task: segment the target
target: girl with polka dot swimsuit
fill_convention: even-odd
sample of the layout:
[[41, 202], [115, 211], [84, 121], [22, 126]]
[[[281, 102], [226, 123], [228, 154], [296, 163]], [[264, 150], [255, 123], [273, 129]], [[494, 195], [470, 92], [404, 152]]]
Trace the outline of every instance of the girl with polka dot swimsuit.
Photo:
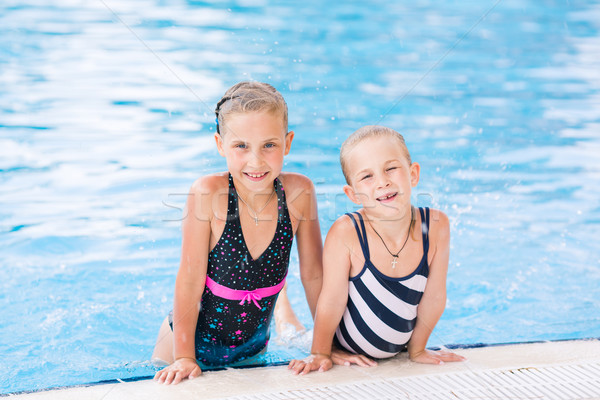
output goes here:
[[152, 359], [165, 361], [170, 365], [157, 373], [155, 379], [162, 383], [175, 384], [186, 378], [193, 378], [201, 374], [200, 365], [233, 365], [265, 351], [269, 338], [269, 328], [273, 313], [280, 324], [288, 323], [301, 327], [289, 305], [284, 289], [293, 238], [297, 239], [300, 273], [310, 310], [313, 316], [322, 281], [322, 243], [316, 208], [316, 198], [313, 184], [306, 176], [282, 172], [283, 158], [289, 152], [294, 135], [293, 131], [287, 131], [287, 107], [281, 94], [268, 84], [256, 82], [241, 82], [228, 90], [217, 105], [217, 132], [215, 136], [218, 151], [226, 159], [228, 171], [201, 177], [193, 184], [188, 196], [182, 228], [182, 255], [175, 287], [174, 308], [161, 327]]

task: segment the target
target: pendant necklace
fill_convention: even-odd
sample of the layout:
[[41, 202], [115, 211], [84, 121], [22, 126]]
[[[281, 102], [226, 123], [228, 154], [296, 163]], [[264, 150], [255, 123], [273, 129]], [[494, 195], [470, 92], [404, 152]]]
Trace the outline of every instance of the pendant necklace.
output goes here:
[[254, 217], [255, 225], [258, 226], [258, 217], [260, 213], [264, 210], [271, 200], [271, 199], [275, 193], [275, 189], [274, 189], [264, 205], [257, 211], [254, 210], [236, 191], [237, 197], [245, 204], [249, 211], [251, 211], [254, 215]]
[[368, 222], [370, 226], [382, 242], [385, 248], [388, 252], [393, 258], [392, 265], [392, 267], [394, 270], [398, 261], [397, 260], [400, 253], [404, 248], [406, 246], [408, 239], [410, 235], [410, 230], [412, 223], [413, 213], [413, 209], [411, 206], [411, 224], [409, 224], [409, 226], [406, 238], [402, 246], [399, 251], [395, 254], [390, 251], [382, 237], [379, 234], [374, 228], [371, 223], [369, 219], [367, 219]]

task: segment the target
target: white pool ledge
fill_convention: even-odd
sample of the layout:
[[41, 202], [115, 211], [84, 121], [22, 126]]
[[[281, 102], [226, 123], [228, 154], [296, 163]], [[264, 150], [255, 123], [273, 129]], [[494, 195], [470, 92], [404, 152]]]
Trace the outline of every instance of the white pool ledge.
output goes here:
[[281, 399], [363, 399], [367, 398], [386, 399], [494, 399], [600, 399], [600, 341], [596, 340], [572, 341], [508, 345], [454, 350], [469, 359], [464, 363], [450, 363], [440, 366], [417, 364], [408, 360], [406, 354], [380, 363], [377, 367], [369, 368], [337, 366], [325, 373], [312, 373], [305, 376], [295, 376], [285, 367], [270, 367], [207, 372], [197, 379], [174, 386], [166, 386], [150, 381], [144, 381], [71, 388], [11, 396], [10, 399], [96, 399], [100, 400], [123, 399], [170, 399], [185, 400], [234, 398], [238, 400]]

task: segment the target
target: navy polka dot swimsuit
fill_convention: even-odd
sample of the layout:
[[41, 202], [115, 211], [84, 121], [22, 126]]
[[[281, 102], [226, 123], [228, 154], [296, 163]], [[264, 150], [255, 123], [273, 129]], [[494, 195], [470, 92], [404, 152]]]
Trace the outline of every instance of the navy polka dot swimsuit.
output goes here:
[[[292, 226], [288, 211], [283, 188], [279, 180], [275, 179], [274, 184], [278, 205], [278, 221], [274, 237], [267, 249], [254, 261], [251, 256], [243, 236], [239, 216], [238, 198], [231, 175], [229, 175], [229, 187], [227, 221], [221, 237], [209, 255], [207, 276], [219, 285], [230, 289], [251, 291], [256, 289], [272, 287], [282, 283], [287, 274], [290, 253], [293, 240]], [[197, 360], [206, 365], [226, 365], [253, 356], [265, 348], [269, 339], [269, 327], [273, 310], [278, 294], [263, 297], [256, 301], [246, 301], [241, 304], [240, 299], [231, 300], [217, 295], [207, 286], [202, 296], [195, 337]]]

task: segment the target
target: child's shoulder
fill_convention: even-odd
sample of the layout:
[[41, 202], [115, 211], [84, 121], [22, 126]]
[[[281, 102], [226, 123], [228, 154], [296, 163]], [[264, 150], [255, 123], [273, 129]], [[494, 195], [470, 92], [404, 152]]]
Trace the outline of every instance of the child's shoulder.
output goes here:
[[[329, 230], [327, 236], [341, 237], [345, 238], [350, 237], [356, 237], [356, 229], [353, 221], [351, 216], [344, 214], [336, 219]], [[359, 223], [356, 215], [353, 215], [358, 224]]]
[[306, 176], [298, 173], [288, 172], [280, 172], [279, 178], [286, 191], [305, 190], [314, 190], [314, 185], [312, 181]]
[[295, 173], [282, 173], [278, 176], [280, 181], [286, 194], [286, 201], [291, 215], [293, 215], [311, 220], [317, 218], [316, 196], [315, 188], [311, 180], [307, 177], [301, 174]]
[[444, 237], [449, 236], [450, 232], [450, 225], [448, 216], [441, 210], [429, 208], [430, 215], [429, 220], [429, 235], [436, 237]]
[[228, 190], [229, 185], [228, 172], [220, 172], [199, 177], [191, 186], [190, 193], [195, 194], [210, 195], [224, 190]]

